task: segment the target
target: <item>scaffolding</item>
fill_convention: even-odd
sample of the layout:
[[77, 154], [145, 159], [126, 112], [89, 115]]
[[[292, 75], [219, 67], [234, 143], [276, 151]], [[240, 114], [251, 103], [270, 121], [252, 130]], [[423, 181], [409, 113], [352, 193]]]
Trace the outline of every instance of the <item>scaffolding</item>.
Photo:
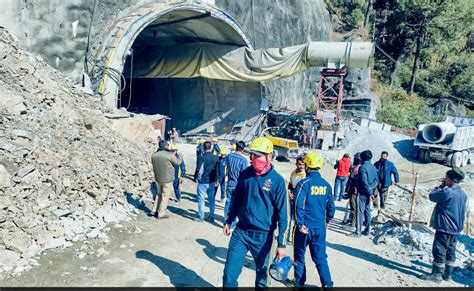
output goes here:
[[[318, 119], [323, 120], [323, 124], [339, 123], [341, 119], [341, 114], [344, 91], [344, 86], [343, 82], [346, 71], [343, 69], [325, 68], [320, 71], [320, 80], [317, 95], [317, 113]], [[331, 116], [331, 121], [327, 121], [327, 116]], [[334, 115], [327, 114], [332, 112]]]

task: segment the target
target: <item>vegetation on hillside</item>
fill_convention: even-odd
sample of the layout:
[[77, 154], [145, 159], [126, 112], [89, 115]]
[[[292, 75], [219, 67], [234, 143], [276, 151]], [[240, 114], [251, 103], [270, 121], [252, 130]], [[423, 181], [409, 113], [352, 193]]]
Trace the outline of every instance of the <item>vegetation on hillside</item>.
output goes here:
[[[378, 118], [399, 127], [414, 128], [420, 123], [439, 118], [428, 110], [427, 106], [442, 100], [455, 104], [460, 109], [449, 114], [473, 116], [474, 98], [474, 1], [470, 0], [363, 0], [344, 1], [340, 0], [327, 0], [330, 11], [340, 19], [339, 32], [357, 31], [359, 35], [375, 42], [377, 46], [375, 57], [374, 73], [379, 89], [378, 93], [384, 94], [382, 107], [378, 114]], [[408, 103], [411, 108], [406, 108]]]

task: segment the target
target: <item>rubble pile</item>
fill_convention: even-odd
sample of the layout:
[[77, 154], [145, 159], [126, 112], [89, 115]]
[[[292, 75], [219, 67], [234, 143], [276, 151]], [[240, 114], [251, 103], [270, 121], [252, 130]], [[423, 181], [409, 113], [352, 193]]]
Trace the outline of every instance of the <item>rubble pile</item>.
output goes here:
[[0, 272], [19, 273], [38, 263], [35, 258], [44, 250], [70, 246], [72, 242], [98, 238], [108, 242], [103, 229], [107, 223], [133, 218], [135, 208], [126, 202], [130, 195], [141, 195], [149, 191], [149, 182], [152, 175], [149, 159], [155, 145], [130, 141], [111, 129], [111, 121], [103, 116], [106, 111], [98, 97], [84, 93], [58, 72], [50, 67], [39, 57], [29, 53], [19, 46], [17, 40], [0, 26], [0, 238]]

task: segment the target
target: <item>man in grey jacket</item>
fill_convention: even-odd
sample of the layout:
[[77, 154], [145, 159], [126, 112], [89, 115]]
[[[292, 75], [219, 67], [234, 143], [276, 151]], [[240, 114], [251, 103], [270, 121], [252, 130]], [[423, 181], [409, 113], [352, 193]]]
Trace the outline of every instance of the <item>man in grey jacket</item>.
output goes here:
[[423, 279], [438, 282], [444, 280], [450, 280], [455, 266], [456, 258], [456, 248], [457, 238], [463, 229], [466, 212], [467, 199], [467, 195], [458, 184], [463, 180], [465, 174], [458, 168], [454, 166], [452, 170], [447, 171], [443, 183], [429, 194], [429, 199], [436, 203], [433, 218], [433, 226], [436, 231], [432, 251], [433, 256], [432, 273], [423, 277]]
[[155, 180], [158, 186], [158, 193], [155, 199], [152, 211], [153, 215], [158, 219], [166, 219], [170, 217], [166, 213], [170, 196], [173, 191], [173, 183], [175, 176], [175, 171], [174, 166], [179, 166], [182, 162], [182, 154], [179, 154], [179, 158], [176, 158], [169, 150], [169, 142], [164, 140], [160, 142], [158, 151], [154, 153], [151, 158], [154, 172]]

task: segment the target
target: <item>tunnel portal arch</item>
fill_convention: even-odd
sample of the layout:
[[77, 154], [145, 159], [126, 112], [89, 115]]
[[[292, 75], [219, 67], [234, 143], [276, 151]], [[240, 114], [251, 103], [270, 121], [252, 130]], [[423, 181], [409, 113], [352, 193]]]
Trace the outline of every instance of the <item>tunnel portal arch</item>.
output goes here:
[[[210, 19], [214, 21], [207, 21], [206, 26], [210, 31], [206, 32], [202, 35], [193, 35], [197, 38], [201, 37], [203, 41], [212, 41], [216, 43], [228, 44], [230, 43], [241, 46], [253, 47], [240, 26], [231, 16], [222, 10], [212, 5], [205, 3], [181, 3], [177, 4], [161, 3], [154, 3], [137, 8], [126, 15], [114, 21], [108, 30], [109, 32], [101, 47], [94, 57], [99, 68], [99, 72], [91, 75], [99, 75], [98, 82], [92, 85], [94, 89], [103, 96], [103, 100], [105, 104], [111, 107], [117, 107], [118, 93], [121, 85], [111, 80], [111, 76], [114, 72], [122, 74], [127, 58], [127, 54], [132, 47], [138, 36], [151, 25], [159, 25], [165, 22], [179, 21], [179, 19], [173, 19], [184, 13], [189, 12], [189, 18], [195, 17], [194, 19], [203, 23], [205, 19]], [[190, 34], [196, 34], [192, 31], [189, 31], [189, 27], [182, 29]]]

